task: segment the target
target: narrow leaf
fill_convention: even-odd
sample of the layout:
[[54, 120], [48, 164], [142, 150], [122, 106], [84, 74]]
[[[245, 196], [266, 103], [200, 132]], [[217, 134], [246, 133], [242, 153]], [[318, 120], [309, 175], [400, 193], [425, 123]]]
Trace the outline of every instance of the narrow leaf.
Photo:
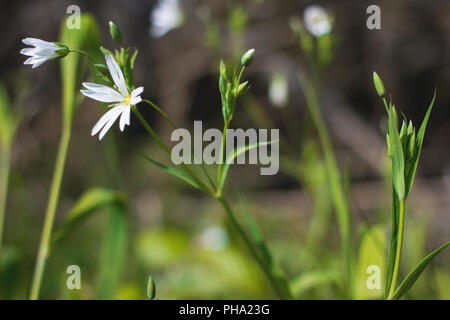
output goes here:
[[443, 245], [426, 256], [408, 275], [403, 281], [397, 289], [394, 294], [393, 299], [395, 300], [401, 298], [413, 285], [427, 266], [429, 262], [430, 262], [442, 251], [448, 246], [450, 245], [450, 242], [448, 242]]
[[407, 178], [408, 180], [406, 182], [408, 187], [407, 191], [409, 192], [411, 190], [415, 175], [417, 168], [421, 150], [422, 145], [427, 125], [431, 112], [432, 109], [434, 105], [436, 96], [436, 89], [434, 92], [433, 98], [428, 108], [425, 116], [423, 120], [420, 128], [417, 134], [416, 142], [416, 146], [415, 161], [411, 169], [410, 168], [411, 172], [407, 172]]
[[125, 205], [125, 196], [120, 193], [105, 189], [95, 188], [89, 190], [84, 193], [71, 209], [65, 222], [54, 231], [54, 235], [52, 237], [52, 248], [60, 241], [75, 227], [87, 217], [98, 210], [99, 208], [116, 203], [116, 204]]
[[243, 203], [243, 209], [245, 213], [250, 231], [251, 236], [254, 243], [257, 251], [259, 255], [262, 259], [264, 264], [267, 268], [272, 276], [275, 280], [280, 291], [282, 291], [285, 297], [290, 297], [292, 296], [288, 282], [284, 273], [280, 266], [276, 263], [271, 254], [256, 223], [252, 218], [246, 205]]
[[405, 196], [404, 166], [404, 162], [403, 147], [401, 143], [400, 136], [398, 130], [398, 120], [397, 113], [394, 106], [390, 108], [388, 123], [388, 131], [391, 146], [392, 160], [392, 178], [395, 189], [398, 195], [399, 200], [403, 200]]
[[170, 174], [184, 181], [198, 189], [203, 190], [205, 189], [203, 188], [202, 187], [200, 183], [199, 183], [191, 177], [184, 173], [176, 169], [167, 166], [153, 159], [152, 159], [145, 155], [141, 153], [139, 153], [143, 158], [169, 173]]

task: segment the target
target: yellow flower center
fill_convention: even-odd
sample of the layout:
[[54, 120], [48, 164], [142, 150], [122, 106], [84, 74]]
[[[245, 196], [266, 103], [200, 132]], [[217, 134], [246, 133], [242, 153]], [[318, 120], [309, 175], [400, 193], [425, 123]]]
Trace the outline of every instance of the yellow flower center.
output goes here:
[[128, 103], [129, 105], [131, 100], [131, 96], [130, 94], [126, 94], [124, 97], [124, 103], [128, 105]]

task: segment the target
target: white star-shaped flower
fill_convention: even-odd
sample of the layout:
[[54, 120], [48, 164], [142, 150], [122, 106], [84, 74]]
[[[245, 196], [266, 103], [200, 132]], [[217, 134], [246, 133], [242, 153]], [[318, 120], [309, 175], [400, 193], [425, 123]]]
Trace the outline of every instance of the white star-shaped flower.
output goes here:
[[21, 54], [28, 56], [31, 56], [23, 64], [33, 64], [32, 68], [36, 68], [45, 62], [49, 60], [58, 58], [67, 55], [70, 51], [67, 47], [57, 44], [53, 42], [49, 42], [42, 40], [34, 38], [26, 38], [21, 41], [27, 45], [34, 46], [34, 48], [25, 48], [20, 51]]
[[324, 8], [318, 5], [311, 5], [305, 9], [304, 14], [304, 19], [305, 27], [314, 37], [319, 37], [328, 33], [331, 31], [332, 27], [329, 15]]
[[142, 101], [140, 94], [144, 91], [144, 87], [139, 87], [134, 90], [130, 94], [125, 83], [124, 76], [118, 64], [112, 55], [107, 55], [105, 58], [107, 66], [115, 85], [116, 90], [104, 85], [93, 83], [88, 83], [84, 82], [83, 85], [87, 90], [80, 90], [84, 95], [88, 97], [101, 102], [110, 103], [112, 108], [103, 115], [93, 128], [91, 132], [92, 136], [96, 134], [101, 130], [99, 137], [100, 141], [120, 115], [120, 121], [119, 126], [121, 131], [123, 131], [126, 125], [130, 125], [130, 120], [131, 106], [136, 104]]

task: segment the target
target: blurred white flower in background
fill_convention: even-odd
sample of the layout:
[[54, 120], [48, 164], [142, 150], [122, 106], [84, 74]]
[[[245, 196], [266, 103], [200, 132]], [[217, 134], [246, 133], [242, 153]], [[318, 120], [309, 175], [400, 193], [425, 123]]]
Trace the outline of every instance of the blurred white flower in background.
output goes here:
[[49, 42], [42, 40], [34, 38], [26, 38], [21, 41], [27, 45], [34, 46], [34, 48], [25, 48], [20, 51], [21, 54], [31, 57], [24, 62], [25, 65], [32, 64], [32, 68], [37, 68], [42, 64], [49, 60], [63, 57], [67, 55], [70, 51], [67, 47], [62, 44], [57, 44], [53, 42]]
[[229, 238], [227, 233], [223, 227], [217, 226], [212, 226], [207, 228], [201, 233], [199, 237], [199, 241], [202, 247], [206, 249], [217, 251], [225, 249], [229, 243]]
[[123, 131], [126, 125], [130, 125], [130, 118], [131, 106], [136, 104], [142, 101], [140, 95], [145, 88], [141, 87], [137, 88], [130, 93], [127, 88], [122, 71], [112, 55], [107, 55], [105, 58], [108, 68], [115, 85], [114, 86], [117, 90], [104, 85], [84, 82], [83, 85], [87, 90], [81, 90], [81, 93], [90, 98], [101, 102], [110, 103], [113, 108], [104, 114], [92, 129], [91, 134], [92, 136], [96, 134], [101, 130], [99, 137], [100, 141], [120, 115], [120, 121], [119, 126], [121, 131]]
[[155, 37], [161, 37], [171, 30], [177, 28], [181, 26], [183, 22], [183, 12], [179, 4], [179, 0], [159, 0], [154, 9], [152, 10], [150, 18], [151, 25], [150, 30], [150, 34]]
[[274, 106], [282, 108], [286, 106], [288, 102], [289, 94], [289, 86], [288, 81], [286, 77], [283, 73], [275, 73], [272, 77], [270, 83], [269, 82], [268, 95], [269, 99]]
[[318, 37], [326, 34], [330, 32], [332, 28], [331, 19], [329, 15], [326, 10], [322, 7], [318, 5], [311, 5], [306, 8], [304, 12], [304, 21], [305, 27], [313, 36]]

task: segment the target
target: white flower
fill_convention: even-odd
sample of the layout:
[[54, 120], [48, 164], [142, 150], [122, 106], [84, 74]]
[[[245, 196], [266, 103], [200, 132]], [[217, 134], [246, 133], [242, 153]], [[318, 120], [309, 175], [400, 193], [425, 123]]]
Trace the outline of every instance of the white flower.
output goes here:
[[268, 94], [270, 100], [274, 106], [279, 107], [284, 107], [287, 105], [289, 97], [289, 86], [288, 81], [285, 75], [281, 73], [276, 73], [272, 78], [269, 85]]
[[178, 0], [160, 0], [152, 11], [150, 19], [152, 24], [150, 30], [151, 35], [155, 37], [161, 37], [171, 30], [177, 28], [183, 24], [183, 13]]
[[28, 56], [31, 56], [23, 64], [33, 64], [32, 68], [36, 68], [45, 62], [49, 60], [61, 57], [66, 55], [71, 51], [66, 47], [62, 46], [52, 42], [49, 42], [34, 38], [26, 38], [21, 41], [27, 45], [34, 46], [34, 48], [25, 48], [20, 51], [21, 54]]
[[313, 5], [306, 8], [304, 12], [304, 21], [306, 29], [315, 37], [319, 37], [326, 34], [330, 32], [332, 28], [330, 18], [328, 14], [323, 7], [317, 5]]
[[130, 116], [131, 106], [143, 101], [140, 96], [144, 89], [143, 87], [138, 87], [130, 94], [126, 86], [123, 74], [118, 64], [112, 55], [107, 55], [105, 58], [108, 68], [115, 85], [116, 90], [104, 85], [93, 83], [83, 83], [83, 86], [88, 90], [80, 90], [84, 95], [95, 100], [102, 102], [111, 103], [112, 108], [103, 115], [93, 128], [91, 132], [92, 136], [96, 134], [101, 130], [99, 137], [100, 141], [120, 115], [120, 121], [119, 126], [121, 131], [123, 131], [126, 125], [130, 125]]

